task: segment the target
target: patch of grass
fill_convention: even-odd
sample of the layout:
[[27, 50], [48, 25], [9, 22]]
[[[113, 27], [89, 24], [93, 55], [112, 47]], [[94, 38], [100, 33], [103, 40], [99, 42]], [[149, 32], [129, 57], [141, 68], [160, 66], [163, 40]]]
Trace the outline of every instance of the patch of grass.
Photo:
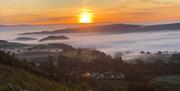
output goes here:
[[1, 65], [0, 63], [0, 91], [9, 91], [8, 84], [10, 83], [20, 87], [27, 90], [34, 91], [73, 91], [72, 89], [67, 86], [64, 85], [56, 82], [50, 81], [52, 80], [44, 79], [43, 77], [39, 77], [34, 74], [28, 72], [22, 69], [14, 68], [16, 67], [10, 67], [5, 65]]
[[97, 85], [99, 85], [105, 87], [113, 88], [113, 91], [125, 91], [127, 88], [129, 84], [129, 82], [122, 80], [100, 80], [96, 81]]
[[153, 81], [162, 82], [167, 82], [171, 84], [173, 84], [180, 85], [180, 75], [173, 75], [169, 76], [161, 76], [154, 79]]

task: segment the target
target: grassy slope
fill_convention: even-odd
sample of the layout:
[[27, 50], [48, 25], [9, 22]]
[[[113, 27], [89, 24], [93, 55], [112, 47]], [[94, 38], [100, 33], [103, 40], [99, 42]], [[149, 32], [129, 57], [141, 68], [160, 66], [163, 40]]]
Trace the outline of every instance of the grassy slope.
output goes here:
[[14, 57], [4, 53], [5, 52], [0, 51], [0, 91], [10, 91], [8, 87], [8, 83], [9, 85], [10, 83], [14, 85], [30, 91], [73, 91], [68, 87], [62, 84], [58, 83], [53, 80], [50, 80], [51, 77], [47, 73], [42, 70], [41, 70], [34, 66], [26, 63], [17, 59]]
[[88, 89], [92, 88], [87, 84], [74, 84], [71, 87], [60, 83], [55, 81], [51, 75], [44, 71], [32, 65], [27, 63], [20, 60], [19, 60], [13, 56], [7, 54], [1, 51], [0, 52], [0, 91], [12, 91], [8, 88], [8, 84], [12, 84], [15, 86], [20, 87], [23, 89], [30, 91], [88, 91]]
[[23, 69], [19, 69], [17, 68], [4, 65], [0, 64], [0, 91], [10, 91], [8, 87], [9, 82], [10, 83], [16, 85], [14, 86], [19, 86], [24, 89], [32, 91], [72, 91], [72, 89], [71, 89], [66, 86], [59, 83], [54, 82], [50, 80], [45, 79], [41, 77], [39, 77], [34, 74], [28, 72]]

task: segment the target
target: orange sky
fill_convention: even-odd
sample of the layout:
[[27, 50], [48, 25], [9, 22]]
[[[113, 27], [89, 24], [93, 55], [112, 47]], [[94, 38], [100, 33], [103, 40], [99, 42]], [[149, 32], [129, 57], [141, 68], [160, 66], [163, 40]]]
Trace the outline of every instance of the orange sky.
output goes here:
[[89, 9], [90, 12], [93, 13], [94, 17], [94, 23], [114, 23], [118, 22], [123, 23], [156, 23], [171, 22], [175, 22], [180, 21], [180, 1], [178, 0], [0, 0], [0, 24], [73, 24], [78, 23], [78, 16], [83, 8]]

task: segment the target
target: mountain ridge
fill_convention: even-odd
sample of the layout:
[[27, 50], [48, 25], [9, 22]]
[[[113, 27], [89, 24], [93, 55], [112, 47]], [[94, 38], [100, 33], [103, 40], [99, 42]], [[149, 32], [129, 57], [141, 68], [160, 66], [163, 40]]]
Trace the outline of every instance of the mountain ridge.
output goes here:
[[145, 26], [141, 25], [129, 24], [115, 24], [105, 25], [89, 26], [84, 26], [77, 28], [69, 28], [56, 30], [48, 31], [35, 32], [31, 32], [20, 34], [21, 35], [36, 34], [48, 34], [63, 33], [76, 33], [91, 32], [134, 32], [155, 30], [157, 31], [160, 30], [168, 30], [173, 29], [171, 30], [176, 30], [180, 29], [180, 23], [171, 23], [169, 24], [163, 24], [151, 25]]

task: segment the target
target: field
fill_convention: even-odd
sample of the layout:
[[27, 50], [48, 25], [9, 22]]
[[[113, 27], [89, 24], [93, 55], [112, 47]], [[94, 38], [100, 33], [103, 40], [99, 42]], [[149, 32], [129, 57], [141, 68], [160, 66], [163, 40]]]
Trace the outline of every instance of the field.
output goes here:
[[172, 91], [179, 91], [180, 87], [180, 75], [172, 75], [168, 76], [163, 76], [157, 77], [152, 81], [156, 83], [161, 83], [162, 84], [167, 86], [165, 87], [171, 88]]

